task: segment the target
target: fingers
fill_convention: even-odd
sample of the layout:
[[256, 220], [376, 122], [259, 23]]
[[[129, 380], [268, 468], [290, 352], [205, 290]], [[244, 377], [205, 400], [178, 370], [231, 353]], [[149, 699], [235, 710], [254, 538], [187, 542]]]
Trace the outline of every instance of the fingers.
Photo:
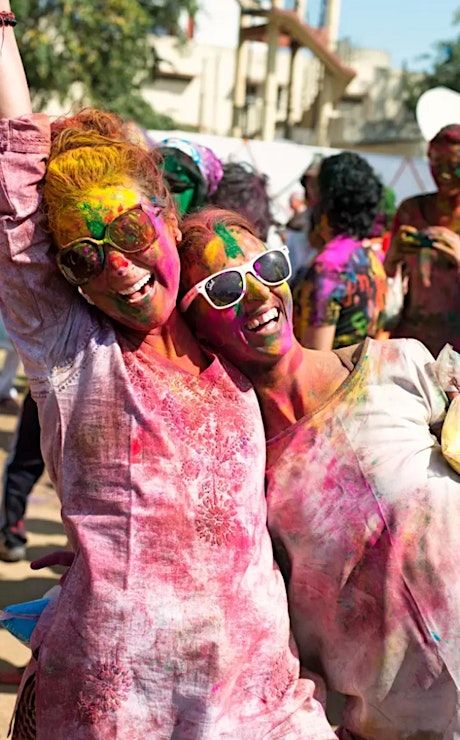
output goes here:
[[420, 252], [419, 264], [419, 268], [422, 281], [424, 288], [431, 288], [431, 274], [432, 270], [433, 256], [430, 252], [432, 250], [422, 249]]
[[75, 555], [73, 552], [64, 550], [57, 550], [31, 562], [30, 565], [31, 569], [38, 570], [46, 567], [50, 567], [58, 565], [69, 567], [72, 565]]
[[441, 253], [446, 256], [449, 260], [455, 264], [458, 264], [457, 254], [455, 248], [451, 245], [445, 242], [435, 240], [437, 241], [433, 241], [433, 247], [437, 252]]

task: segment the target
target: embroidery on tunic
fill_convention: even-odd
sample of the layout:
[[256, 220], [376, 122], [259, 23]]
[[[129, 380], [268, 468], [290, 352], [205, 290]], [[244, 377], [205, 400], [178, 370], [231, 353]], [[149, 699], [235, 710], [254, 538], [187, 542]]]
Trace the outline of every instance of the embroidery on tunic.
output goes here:
[[236, 516], [232, 502], [228, 499], [225, 500], [216, 494], [208, 494], [202, 498], [199, 506], [197, 507], [195, 523], [197, 534], [203, 539], [212, 545], [219, 545], [228, 544], [234, 536], [236, 531]]
[[132, 683], [130, 672], [122, 668], [114, 662], [99, 662], [94, 664], [91, 673], [87, 676], [85, 690], [80, 692], [78, 700], [78, 710], [82, 724], [95, 724], [117, 709], [127, 697]]

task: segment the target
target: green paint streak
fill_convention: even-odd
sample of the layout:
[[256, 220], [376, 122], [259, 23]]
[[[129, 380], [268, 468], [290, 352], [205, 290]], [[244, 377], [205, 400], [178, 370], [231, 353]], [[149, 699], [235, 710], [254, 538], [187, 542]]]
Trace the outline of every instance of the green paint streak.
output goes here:
[[79, 209], [83, 214], [87, 227], [90, 232], [92, 237], [101, 240], [104, 235], [107, 225], [104, 220], [103, 216], [101, 212], [101, 208], [95, 208], [86, 203], [79, 204]]
[[223, 224], [219, 223], [215, 225], [214, 231], [216, 235], [220, 237], [224, 244], [226, 256], [230, 259], [233, 259], [239, 256], [244, 255], [236, 239], [226, 227]]

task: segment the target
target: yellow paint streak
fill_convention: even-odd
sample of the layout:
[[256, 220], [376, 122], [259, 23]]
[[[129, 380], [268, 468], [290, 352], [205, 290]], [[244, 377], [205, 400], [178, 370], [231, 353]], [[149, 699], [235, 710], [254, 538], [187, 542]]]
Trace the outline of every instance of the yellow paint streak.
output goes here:
[[224, 252], [224, 245], [221, 237], [215, 236], [207, 243], [204, 249], [203, 256], [204, 260], [206, 264], [213, 265], [216, 260], [220, 257], [222, 257], [222, 253]]

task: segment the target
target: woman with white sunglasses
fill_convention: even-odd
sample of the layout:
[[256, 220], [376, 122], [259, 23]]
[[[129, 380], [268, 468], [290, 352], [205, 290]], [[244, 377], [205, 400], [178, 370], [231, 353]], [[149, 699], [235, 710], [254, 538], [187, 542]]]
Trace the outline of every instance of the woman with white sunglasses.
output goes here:
[[231, 212], [208, 208], [182, 223], [180, 305], [188, 322], [199, 338], [231, 361], [252, 381], [261, 406], [267, 440], [267, 497], [269, 530], [287, 583], [292, 627], [304, 667], [322, 674], [328, 689], [345, 697], [341, 737], [380, 740], [427, 738], [450, 740], [460, 737], [460, 549], [457, 542], [460, 522], [460, 477], [447, 464], [431, 428], [444, 419], [448, 399], [432, 373], [433, 358], [421, 343], [414, 340], [375, 341], [371, 339], [353, 347], [324, 352], [302, 348], [293, 336], [289, 259], [282, 250], [267, 250], [243, 218]]

